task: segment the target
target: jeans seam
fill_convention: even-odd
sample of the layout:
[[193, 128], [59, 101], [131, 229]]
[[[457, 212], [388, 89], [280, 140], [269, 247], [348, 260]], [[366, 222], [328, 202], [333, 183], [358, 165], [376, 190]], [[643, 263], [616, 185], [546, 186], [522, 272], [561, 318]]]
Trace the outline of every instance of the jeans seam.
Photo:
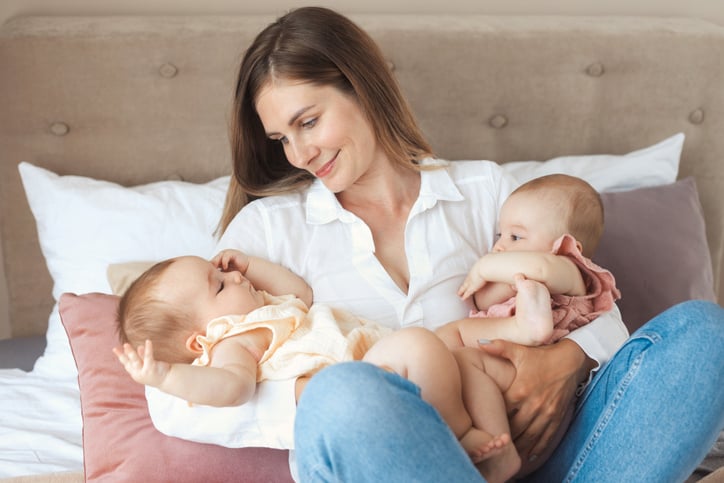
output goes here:
[[336, 482], [340, 481], [337, 478], [330, 474], [326, 466], [318, 463], [312, 466], [308, 472], [308, 474], [311, 480], [305, 480], [300, 474], [300, 479], [312, 482]]
[[[564, 481], [571, 482], [575, 480], [583, 465], [618, 408], [619, 404], [632, 381], [635, 377], [643, 361], [646, 350], [642, 350], [635, 358], [630, 365], [625, 377], [622, 380], [615, 394], [591, 435], [573, 464], [567, 476]], [[627, 344], [631, 343], [637, 340], [644, 339], [654, 344], [662, 339], [658, 333], [647, 332], [638, 334], [635, 339], [628, 340]]]

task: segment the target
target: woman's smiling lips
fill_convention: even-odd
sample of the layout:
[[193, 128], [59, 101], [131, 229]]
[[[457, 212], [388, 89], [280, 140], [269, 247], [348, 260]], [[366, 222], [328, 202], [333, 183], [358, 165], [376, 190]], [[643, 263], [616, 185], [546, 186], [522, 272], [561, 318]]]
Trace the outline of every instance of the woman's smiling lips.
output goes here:
[[319, 178], [323, 178], [325, 176], [330, 173], [333, 168], [336, 161], [337, 155], [335, 155], [335, 157], [331, 160], [325, 164], [319, 169], [315, 172], [315, 176]]

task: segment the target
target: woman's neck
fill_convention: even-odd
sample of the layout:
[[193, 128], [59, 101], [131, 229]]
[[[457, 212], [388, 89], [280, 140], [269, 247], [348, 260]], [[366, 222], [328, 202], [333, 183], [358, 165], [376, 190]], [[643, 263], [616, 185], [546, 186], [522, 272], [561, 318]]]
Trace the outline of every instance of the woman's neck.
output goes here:
[[356, 214], [369, 209], [391, 212], [408, 211], [419, 196], [420, 184], [420, 173], [414, 170], [387, 165], [383, 168], [377, 169], [373, 174], [369, 174], [344, 191], [336, 195], [341, 205], [346, 209]]

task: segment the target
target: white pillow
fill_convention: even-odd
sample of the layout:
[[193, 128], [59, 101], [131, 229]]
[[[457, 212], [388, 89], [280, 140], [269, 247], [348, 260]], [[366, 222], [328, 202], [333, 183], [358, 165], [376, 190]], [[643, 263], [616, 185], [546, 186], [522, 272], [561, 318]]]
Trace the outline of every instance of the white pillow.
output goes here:
[[[112, 292], [106, 274], [108, 265], [116, 263], [159, 260], [183, 254], [194, 254], [210, 258], [215, 248], [215, 241], [212, 234], [220, 216], [229, 176], [201, 185], [184, 182], [166, 181], [128, 188], [112, 183], [79, 176], [61, 176], [23, 161], [19, 169], [29, 203], [37, 223], [40, 245], [54, 283], [53, 294], [56, 302], [62, 293]], [[653, 146], [620, 156], [610, 155], [566, 156], [544, 162], [530, 161], [507, 163], [502, 166], [521, 183], [544, 174], [560, 172], [583, 177], [599, 191], [615, 191], [673, 183], [676, 179], [684, 135], [679, 133]], [[45, 354], [36, 363], [34, 371], [51, 373], [55, 377], [77, 377], [76, 368], [56, 306], [50, 315]]]
[[[156, 261], [175, 256], [189, 254], [207, 257], [213, 256], [216, 242], [213, 233], [218, 222], [229, 180], [228, 176], [203, 184], [174, 181], [165, 181], [128, 188], [114, 183], [77, 176], [60, 176], [48, 170], [23, 162], [18, 166], [31, 210], [36, 220], [40, 245], [53, 281], [53, 296], [57, 302], [62, 293], [112, 292], [106, 274], [108, 264], [137, 261]], [[60, 322], [56, 306], [50, 316], [45, 353], [36, 364], [34, 372], [50, 372], [54, 376], [75, 378], [77, 373], [65, 332]]]
[[638, 188], [663, 185], [673, 183], [677, 178], [681, 152], [685, 137], [683, 133], [678, 133], [654, 145], [623, 155], [597, 155], [565, 156], [551, 159], [547, 161], [517, 161], [503, 164], [503, 168], [521, 184], [534, 178], [553, 173], [562, 173], [580, 177], [587, 181], [599, 192], [625, 191]]

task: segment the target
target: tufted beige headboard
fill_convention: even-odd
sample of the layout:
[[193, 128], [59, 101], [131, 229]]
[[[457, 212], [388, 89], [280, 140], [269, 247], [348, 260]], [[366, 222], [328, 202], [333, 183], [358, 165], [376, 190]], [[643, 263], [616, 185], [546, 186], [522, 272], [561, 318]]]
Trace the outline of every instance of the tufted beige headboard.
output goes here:
[[[622, 153], [644, 147], [680, 131], [687, 135], [679, 177], [696, 176], [706, 219], [719, 301], [724, 300], [723, 273], [724, 217], [724, 27], [690, 19], [548, 17], [418, 16], [354, 16], [380, 42], [438, 155], [449, 159], [540, 160], [563, 154]], [[63, 174], [79, 174], [129, 185], [170, 178], [204, 181], [229, 172], [226, 122], [236, 67], [245, 45], [272, 17], [226, 17], [108, 17], [68, 18], [30, 17], [13, 19], [0, 28], [0, 222], [2, 269], [0, 280], [0, 326], [10, 324], [14, 336], [42, 334], [52, 305], [51, 285], [17, 171], [18, 162], [27, 161]]]

